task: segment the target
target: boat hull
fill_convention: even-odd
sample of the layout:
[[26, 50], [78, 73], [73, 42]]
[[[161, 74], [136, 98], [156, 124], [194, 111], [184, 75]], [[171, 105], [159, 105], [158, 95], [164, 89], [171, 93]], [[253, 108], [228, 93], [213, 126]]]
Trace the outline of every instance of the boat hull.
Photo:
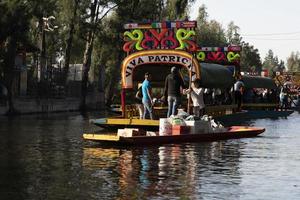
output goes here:
[[244, 122], [249, 120], [260, 119], [264, 119], [268, 118], [271, 119], [283, 117], [287, 117], [295, 111], [291, 110], [285, 110], [281, 111], [273, 110], [249, 110], [247, 111], [239, 112], [228, 115], [226, 115], [214, 118], [218, 121], [228, 126], [235, 124], [239, 124], [240, 122]]
[[116, 135], [102, 134], [83, 134], [83, 137], [85, 140], [99, 142], [104, 144], [123, 145], [151, 145], [155, 144], [178, 143], [188, 143], [203, 142], [223, 140], [243, 138], [255, 137], [264, 132], [265, 130], [264, 128], [260, 128], [240, 126], [233, 126], [228, 128], [227, 132], [210, 133], [188, 134], [177, 135], [157, 136], [143, 136], [125, 137], [121, 137]]

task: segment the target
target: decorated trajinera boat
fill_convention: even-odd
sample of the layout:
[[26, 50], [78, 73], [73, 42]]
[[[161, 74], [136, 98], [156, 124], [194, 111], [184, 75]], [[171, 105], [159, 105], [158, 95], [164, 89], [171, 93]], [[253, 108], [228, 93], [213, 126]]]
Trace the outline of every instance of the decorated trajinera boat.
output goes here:
[[250, 127], [240, 126], [234, 126], [227, 128], [223, 132], [208, 133], [202, 133], [200, 132], [196, 134], [179, 134], [173, 135], [175, 134], [169, 135], [155, 135], [135, 136], [127, 137], [119, 136], [116, 134], [97, 134], [93, 133], [89, 134], [84, 134], [83, 137], [86, 140], [90, 141], [99, 142], [103, 144], [122, 145], [149, 145], [171, 143], [188, 143], [205, 142], [222, 140], [255, 137], [264, 132], [266, 130], [263, 128]]
[[[237, 46], [219, 47], [201, 47], [196, 42], [196, 35], [195, 30], [197, 25], [196, 21], [175, 21], [173, 22], [162, 22], [141, 24], [133, 23], [124, 25], [124, 42], [123, 49], [126, 55], [120, 67], [121, 75], [120, 116], [116, 117], [91, 120], [91, 123], [107, 128], [118, 127], [133, 127], [140, 126], [149, 127], [158, 126], [158, 120], [146, 120], [140, 119], [138, 110], [135, 104], [135, 95], [139, 85], [143, 82], [145, 72], [149, 72], [152, 76], [151, 85], [154, 99], [158, 99], [152, 108], [156, 119], [166, 117], [167, 107], [159, 100], [163, 94], [165, 79], [173, 66], [177, 67], [182, 75], [184, 80], [188, 85], [198, 77], [201, 81], [201, 87], [213, 89], [217, 88], [225, 92], [233, 86], [235, 74], [240, 72], [239, 62], [241, 47]], [[206, 106], [206, 114], [216, 116], [231, 113], [237, 107], [233, 103], [228, 105]], [[187, 96], [182, 96], [182, 107], [187, 111], [189, 106]], [[112, 109], [118, 111], [117, 106]]]
[[[219, 47], [201, 47], [196, 43], [195, 36], [196, 21], [176, 21], [174, 22], [151, 23], [145, 24], [124, 24], [124, 41], [123, 50], [127, 53], [121, 65], [121, 115], [117, 117], [96, 119], [90, 120], [94, 124], [106, 128], [105, 130], [112, 128], [114, 133], [88, 133], [83, 135], [84, 140], [95, 141], [103, 143], [127, 145], [174, 143], [187, 142], [201, 142], [248, 137], [254, 137], [265, 131], [265, 128], [260, 128], [240, 126], [233, 126], [225, 128], [219, 124], [213, 122], [212, 118], [201, 120], [194, 120], [188, 121], [187, 118], [183, 119], [183, 124], [177, 124], [176, 118], [166, 118], [167, 108], [160, 100], [163, 95], [165, 79], [170, 72], [172, 67], [177, 67], [184, 81], [190, 85], [193, 80], [200, 78], [202, 88], [217, 89], [227, 92], [233, 86], [235, 75], [240, 73], [239, 62], [241, 48], [239, 46]], [[139, 86], [144, 80], [144, 74], [147, 72], [151, 74], [152, 99], [159, 99], [153, 104], [154, 115], [157, 120], [145, 119], [140, 119], [139, 113], [135, 101], [135, 95]], [[236, 106], [232, 104], [206, 107], [207, 114], [215, 116], [227, 114], [233, 111]], [[181, 109], [190, 110], [189, 99], [183, 95]], [[170, 123], [169, 119], [174, 120]]]

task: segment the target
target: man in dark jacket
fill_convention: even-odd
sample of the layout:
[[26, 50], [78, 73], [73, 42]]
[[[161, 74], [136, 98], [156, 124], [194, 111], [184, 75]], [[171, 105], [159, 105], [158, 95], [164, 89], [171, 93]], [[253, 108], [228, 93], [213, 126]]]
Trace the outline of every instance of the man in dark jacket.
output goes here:
[[168, 104], [168, 110], [167, 117], [169, 117], [172, 115], [176, 115], [177, 113], [177, 109], [180, 104], [181, 98], [181, 88], [184, 88], [184, 83], [182, 77], [180, 76], [178, 68], [174, 66], [174, 67], [171, 68], [171, 74], [168, 75], [165, 80], [164, 97], [167, 98]]

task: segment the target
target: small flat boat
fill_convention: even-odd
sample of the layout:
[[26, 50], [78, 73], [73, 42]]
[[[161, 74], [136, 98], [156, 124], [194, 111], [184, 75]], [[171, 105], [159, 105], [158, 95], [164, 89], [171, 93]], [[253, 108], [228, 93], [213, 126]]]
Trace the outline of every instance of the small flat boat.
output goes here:
[[283, 118], [287, 117], [293, 113], [295, 111], [291, 110], [281, 110], [283, 111], [275, 110], [246, 110], [244, 111], [238, 112], [228, 115], [221, 116], [214, 118], [218, 121], [228, 126], [242, 122], [250, 120], [259, 119], [264, 119], [268, 118], [271, 119], [275, 119], [283, 117]]
[[223, 140], [231, 139], [246, 138], [253, 137], [257, 136], [265, 131], [265, 129], [256, 127], [238, 126], [233, 126], [226, 128], [226, 131], [222, 132], [205, 133], [193, 134], [168, 135], [160, 136], [141, 136], [123, 137], [116, 134], [102, 134], [90, 133], [83, 134], [83, 138], [88, 141], [100, 142], [104, 144], [119, 145], [151, 145], [155, 144], [176, 143], [188, 143], [203, 142]]
[[157, 131], [159, 127], [159, 120], [141, 119], [131, 118], [127, 118], [115, 117], [113, 118], [108, 118], [92, 119], [91, 118], [90, 123], [105, 129], [112, 130], [116, 130], [120, 128], [126, 128], [124, 127], [130, 128], [139, 127], [137, 128], [142, 128], [148, 130], [152, 130]]

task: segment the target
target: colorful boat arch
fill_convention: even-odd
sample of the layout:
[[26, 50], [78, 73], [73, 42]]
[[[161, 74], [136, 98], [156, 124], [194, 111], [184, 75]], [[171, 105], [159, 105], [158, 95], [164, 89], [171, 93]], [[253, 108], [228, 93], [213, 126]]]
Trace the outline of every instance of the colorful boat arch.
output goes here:
[[184, 51], [172, 50], [150, 50], [146, 51], [142, 51], [134, 53], [130, 55], [123, 60], [121, 71], [122, 79], [122, 89], [133, 89], [133, 72], [135, 68], [145, 64], [173, 64], [180, 65], [184, 67], [189, 71], [191, 75], [191, 79], [193, 80], [200, 77], [200, 66], [197, 60], [193, 55], [189, 53]]

